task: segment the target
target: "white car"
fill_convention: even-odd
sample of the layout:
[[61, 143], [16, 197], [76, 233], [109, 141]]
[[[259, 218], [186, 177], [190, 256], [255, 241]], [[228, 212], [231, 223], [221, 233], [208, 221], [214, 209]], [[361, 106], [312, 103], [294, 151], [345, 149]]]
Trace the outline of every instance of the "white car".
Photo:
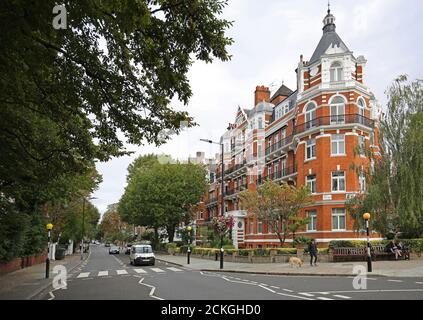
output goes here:
[[130, 264], [134, 265], [143, 264], [150, 265], [154, 265], [155, 263], [155, 256], [152, 249], [151, 245], [134, 245], [131, 247], [130, 256]]

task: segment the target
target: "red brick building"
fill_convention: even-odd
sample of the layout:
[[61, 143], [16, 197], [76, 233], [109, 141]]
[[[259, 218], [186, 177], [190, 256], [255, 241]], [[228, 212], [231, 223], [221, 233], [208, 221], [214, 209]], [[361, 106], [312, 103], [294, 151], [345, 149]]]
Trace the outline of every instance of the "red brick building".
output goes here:
[[[353, 222], [345, 207], [345, 201], [356, 194], [365, 191], [366, 176], [352, 168], [352, 163], [364, 172], [372, 166], [363, 152], [365, 146], [377, 154], [379, 104], [363, 80], [366, 61], [363, 56], [355, 57], [335, 31], [335, 18], [329, 11], [324, 20], [323, 35], [309, 61], [304, 61], [302, 54], [296, 70], [297, 86], [295, 92], [283, 85], [272, 95], [267, 87], [257, 85], [254, 96], [254, 106], [250, 109], [237, 108], [234, 124], [230, 124], [220, 140], [224, 145], [225, 184], [224, 203], [224, 213], [236, 217], [236, 222], [231, 236], [236, 247], [280, 246], [280, 242], [274, 233], [265, 223], [247, 215], [242, 209], [237, 194], [247, 188], [254, 191], [266, 179], [288, 183], [297, 186], [308, 185], [313, 195], [314, 203], [301, 213], [310, 217], [311, 221], [305, 230], [298, 232], [296, 236], [306, 236], [324, 243], [336, 239], [362, 239], [364, 235], [353, 232]], [[197, 225], [207, 223], [211, 217], [220, 214], [220, 192], [221, 162], [216, 162], [216, 170], [212, 175], [209, 191], [205, 198], [205, 206], [197, 220]]]

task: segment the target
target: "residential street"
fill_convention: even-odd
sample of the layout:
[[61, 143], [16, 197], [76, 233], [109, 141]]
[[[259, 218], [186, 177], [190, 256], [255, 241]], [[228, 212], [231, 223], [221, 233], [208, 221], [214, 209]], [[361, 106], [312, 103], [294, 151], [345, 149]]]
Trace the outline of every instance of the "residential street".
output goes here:
[[129, 256], [122, 253], [118, 255], [108, 255], [108, 247], [92, 245], [89, 258], [69, 275], [67, 290], [46, 291], [35, 298], [46, 300], [71, 300], [76, 299], [80, 300], [95, 299], [103, 300], [112, 299], [133, 299], [148, 300], [152, 299], [177, 300], [350, 300], [370, 300], [374, 299], [401, 300], [423, 299], [423, 278], [417, 277], [398, 278], [390, 277], [367, 277], [367, 290], [354, 290], [353, 285], [353, 277], [341, 276], [337, 277], [319, 276], [295, 276], [216, 272], [195, 270], [162, 261], [156, 261], [156, 266], [133, 266], [129, 264]]

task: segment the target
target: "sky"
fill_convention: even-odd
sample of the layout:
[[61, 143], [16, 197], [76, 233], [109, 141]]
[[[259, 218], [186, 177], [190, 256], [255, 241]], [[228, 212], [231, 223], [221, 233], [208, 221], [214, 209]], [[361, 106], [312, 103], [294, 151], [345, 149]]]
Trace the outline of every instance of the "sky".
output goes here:
[[[104, 179], [98, 190], [94, 192], [92, 201], [103, 214], [109, 204], [118, 202], [126, 186], [127, 167], [137, 156], [150, 153], [169, 154], [174, 158], [182, 160], [195, 155], [197, 151], [205, 152], [206, 157], [214, 157], [219, 151], [219, 146], [200, 142], [201, 137], [217, 141], [225, 131], [229, 123], [233, 123], [238, 106], [248, 109], [254, 107], [254, 93], [256, 85], [264, 85], [275, 91], [283, 83], [292, 90], [296, 90], [296, 77], [295, 70], [302, 53], [306, 62], [310, 59], [322, 35], [323, 20], [327, 10], [327, 0], [229, 0], [229, 4], [224, 10], [222, 17], [233, 21], [233, 27], [227, 31], [227, 35], [234, 39], [234, 44], [228, 48], [232, 58], [229, 62], [215, 61], [211, 64], [196, 61], [188, 72], [193, 95], [186, 107], [181, 103], [175, 102], [175, 108], [188, 111], [200, 126], [185, 130], [178, 136], [159, 148], [152, 145], [137, 146], [127, 145], [127, 149], [134, 152], [131, 156], [119, 157], [104, 163], [97, 163], [97, 169]], [[364, 81], [382, 105], [386, 104], [386, 90], [394, 79], [400, 75], [407, 74], [410, 79], [423, 78], [423, 45], [422, 41], [423, 21], [423, 0], [331, 0], [331, 13], [335, 16], [336, 32], [356, 57], [362, 55], [368, 60], [364, 72]]]

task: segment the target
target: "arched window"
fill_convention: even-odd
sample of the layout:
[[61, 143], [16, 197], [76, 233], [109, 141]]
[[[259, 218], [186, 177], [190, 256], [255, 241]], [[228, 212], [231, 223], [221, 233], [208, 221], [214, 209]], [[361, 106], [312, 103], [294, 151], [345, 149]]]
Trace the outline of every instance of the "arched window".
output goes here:
[[316, 107], [315, 103], [311, 102], [307, 104], [305, 108], [305, 119], [306, 129], [308, 129], [316, 126]]
[[340, 124], [345, 123], [345, 101], [343, 97], [339, 96], [335, 96], [335, 97], [331, 99], [330, 105], [331, 119], [331, 124]]
[[330, 68], [330, 81], [333, 82], [339, 81], [343, 81], [343, 68], [341, 63], [339, 62], [333, 62]]
[[358, 122], [362, 124], [364, 124], [365, 118], [365, 103], [364, 99], [360, 98], [359, 99], [357, 104], [358, 108]]

